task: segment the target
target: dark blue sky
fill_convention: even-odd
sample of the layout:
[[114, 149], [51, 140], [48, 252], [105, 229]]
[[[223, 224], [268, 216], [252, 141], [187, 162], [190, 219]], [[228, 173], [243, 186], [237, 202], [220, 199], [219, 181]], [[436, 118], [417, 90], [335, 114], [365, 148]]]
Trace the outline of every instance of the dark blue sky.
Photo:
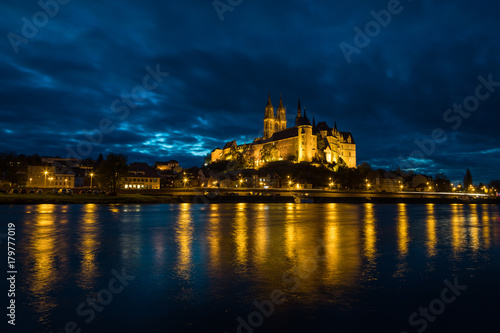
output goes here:
[[[127, 154], [130, 161], [179, 160], [183, 166], [202, 165], [203, 155], [235, 138], [240, 144], [262, 134], [262, 120], [269, 90], [276, 108], [281, 93], [286, 104], [289, 124], [293, 123], [298, 98], [317, 121], [325, 120], [331, 127], [336, 120], [340, 130], [351, 131], [358, 145], [358, 163], [365, 161], [373, 166], [394, 169], [401, 164], [431, 173], [444, 172], [453, 180], [461, 179], [469, 166], [476, 182], [500, 178], [500, 83], [478, 88], [480, 75], [487, 81], [500, 82], [500, 19], [500, 4], [494, 1], [450, 1], [404, 0], [398, 5], [393, 1], [309, 1], [303, 0], [273, 1], [225, 0], [218, 2], [237, 6], [214, 8], [212, 1], [125, 1], [101, 3], [97, 1], [65, 0], [55, 8], [53, 0], [44, 13], [37, 1], [3, 0], [0, 5], [2, 42], [0, 46], [0, 111], [1, 136], [0, 150], [31, 154], [67, 156], [69, 150], [93, 157], [112, 151]], [[439, 139], [430, 144], [433, 130], [443, 129], [446, 140]], [[465, 102], [472, 111], [447, 110]], [[369, 33], [368, 37], [356, 39], [356, 28]], [[84, 133], [93, 132], [94, 144], [90, 144]], [[377, 24], [372, 11], [381, 14]], [[97, 131], [100, 127], [104, 132], [101, 138]], [[390, 23], [386, 14], [391, 13]]]

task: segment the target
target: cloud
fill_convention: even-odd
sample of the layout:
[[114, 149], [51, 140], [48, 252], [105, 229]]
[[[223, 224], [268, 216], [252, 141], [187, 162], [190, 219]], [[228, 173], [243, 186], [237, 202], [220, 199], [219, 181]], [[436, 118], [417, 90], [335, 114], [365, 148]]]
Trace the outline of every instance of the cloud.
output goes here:
[[[353, 43], [356, 26], [362, 28], [373, 18], [369, 11], [386, 9], [387, 1], [340, 1], [319, 4], [302, 0], [242, 3], [221, 22], [211, 3], [199, 0], [186, 3], [153, 1], [109, 3], [69, 2], [27, 43], [19, 46], [20, 52], [16, 55], [6, 37], [0, 47], [0, 126], [12, 132], [4, 133], [0, 149], [29, 153], [65, 155], [65, 147], [85, 139], [82, 133], [98, 128], [101, 119], [109, 117], [119, 129], [103, 137], [103, 143], [93, 149], [94, 154], [115, 150], [134, 159], [151, 162], [159, 158], [176, 158], [185, 164], [202, 164], [202, 155], [232, 139], [241, 142], [260, 135], [268, 91], [276, 108], [281, 93], [286, 104], [289, 124], [293, 124], [298, 98], [317, 121], [337, 122], [339, 129], [352, 132], [358, 145], [358, 162], [368, 161], [375, 165], [397, 169], [398, 156], [408, 156], [416, 147], [415, 140], [428, 138], [435, 128], [443, 128], [450, 139], [437, 147], [423, 171], [448, 170], [451, 177], [459, 178], [468, 166], [487, 178], [500, 178], [498, 159], [500, 90], [494, 94], [455, 131], [443, 119], [444, 112], [474, 92], [478, 76], [491, 74], [500, 82], [500, 52], [498, 4], [448, 0], [403, 2], [404, 12], [396, 15], [348, 65], [339, 47], [340, 42]], [[111, 103], [127, 94], [144, 79], [146, 66], [157, 66], [171, 74], [148, 97], [123, 120], [110, 110]], [[0, 5], [7, 18], [0, 23], [0, 34], [5, 37], [9, 32], [21, 33], [23, 16], [30, 18], [41, 8], [35, 3], [8, 1]]]

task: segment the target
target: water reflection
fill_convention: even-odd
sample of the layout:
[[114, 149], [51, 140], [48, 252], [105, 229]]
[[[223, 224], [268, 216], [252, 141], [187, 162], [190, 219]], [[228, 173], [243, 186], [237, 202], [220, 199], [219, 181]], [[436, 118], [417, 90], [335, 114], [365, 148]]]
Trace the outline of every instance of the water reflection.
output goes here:
[[82, 214], [82, 219], [79, 225], [80, 245], [79, 243], [78, 250], [80, 251], [81, 261], [81, 267], [78, 279], [78, 284], [83, 288], [89, 290], [93, 288], [96, 275], [97, 266], [96, 251], [99, 246], [100, 233], [96, 215], [97, 205], [95, 204], [88, 204], [84, 206]]
[[399, 203], [397, 207], [398, 214], [397, 217], [397, 232], [398, 254], [398, 262], [396, 270], [394, 274], [395, 277], [402, 277], [407, 272], [408, 268], [408, 264], [407, 259], [409, 243], [409, 226], [407, 209], [407, 205], [403, 203]]
[[471, 205], [470, 206], [471, 210], [470, 215], [470, 224], [469, 228], [470, 232], [470, 238], [471, 246], [474, 252], [475, 252], [479, 249], [480, 245], [479, 223], [478, 214], [478, 209], [477, 204], [473, 204]]
[[266, 204], [259, 204], [255, 220], [254, 229], [254, 253], [255, 251], [254, 260], [255, 264], [261, 266], [265, 264], [268, 251], [269, 235], [268, 220], [269, 222], [269, 210], [265, 209]]
[[456, 256], [462, 250], [465, 233], [464, 226], [464, 216], [463, 205], [457, 204], [452, 204], [451, 230], [452, 238], [452, 246]]
[[210, 268], [214, 271], [218, 271], [221, 267], [221, 244], [222, 240], [221, 223], [221, 218], [219, 210], [217, 205], [210, 205], [208, 209], [209, 209], [208, 223], [208, 232], [207, 236], [209, 251]]
[[247, 216], [247, 212], [245, 208], [247, 204], [241, 203], [237, 205], [234, 228], [233, 232], [234, 242], [236, 246], [236, 261], [235, 263], [238, 271], [245, 272], [247, 268], [248, 242], [248, 233]]
[[319, 273], [324, 277], [324, 281], [327, 285], [334, 286], [342, 286], [352, 285], [359, 274], [361, 266], [360, 239], [359, 230], [351, 225], [352, 221], [358, 221], [359, 217], [356, 210], [345, 211], [340, 208], [343, 205], [335, 204], [329, 204], [326, 216], [324, 230], [324, 269]]
[[377, 240], [376, 225], [376, 220], [374, 210], [374, 204], [368, 203], [364, 205], [365, 210], [364, 225], [364, 242], [365, 240], [364, 249], [364, 256], [367, 258], [371, 265], [375, 265], [376, 254], [376, 244]]
[[193, 226], [191, 205], [187, 203], [183, 203], [181, 206], [177, 222], [176, 239], [178, 246], [178, 250], [176, 270], [177, 275], [184, 280], [188, 280], [191, 278], [192, 268], [192, 253], [193, 231]]
[[437, 254], [436, 245], [437, 247], [436, 226], [435, 209], [434, 204], [430, 203], [426, 205], [427, 211], [426, 226], [427, 224], [427, 251], [428, 257], [432, 257]]
[[51, 292], [58, 282], [58, 275], [56, 262], [58, 255], [64, 255], [59, 248], [56, 247], [57, 239], [55, 210], [57, 205], [47, 204], [35, 206], [32, 216], [27, 216], [27, 224], [29, 228], [29, 232], [26, 240], [26, 244], [29, 250], [29, 255], [26, 261], [31, 268], [28, 272], [27, 280], [29, 281], [29, 294], [35, 297], [36, 301], [32, 305], [40, 317], [41, 322], [45, 319], [45, 314], [49, 312], [57, 306], [55, 298], [51, 296]]
[[[426, 205], [326, 204], [242, 204], [200, 206], [191, 204], [146, 206], [127, 205], [104, 208], [98, 205], [66, 206], [48, 205], [26, 206], [18, 236], [25, 241], [21, 253], [25, 275], [23, 289], [34, 301], [25, 306], [44, 322], [50, 314], [55, 317], [66, 304], [75, 305], [74, 295], [86, 295], [107, 285], [111, 268], [120, 269], [122, 264], [130, 272], [132, 266], [139, 273], [135, 282], [147, 288], [148, 296], [159, 304], [178, 304], [179, 298], [187, 309], [194, 304], [207, 304], [215, 298], [219, 301], [239, 297], [238, 302], [251, 304], [256, 299], [265, 300], [273, 289], [282, 289], [291, 303], [341, 303], [341, 307], [357, 307], [351, 298], [376, 280], [389, 286], [395, 275], [410, 280], [417, 274], [427, 274], [431, 271], [447, 274], [453, 269], [476, 268], [488, 254], [485, 250], [498, 251], [499, 243], [499, 207], [484, 205]], [[283, 282], [283, 274], [291, 270], [300, 283], [296, 289]], [[145, 288], [129, 288], [126, 293], [142, 293]], [[423, 265], [432, 266], [433, 270], [422, 270]], [[155, 316], [161, 317], [163, 313], [155, 309]]]
[[409, 228], [408, 224], [408, 220], [407, 209], [406, 204], [400, 203], [398, 206], [398, 228], [397, 226], [398, 234], [398, 247], [400, 259], [404, 260], [408, 252], [408, 245], [409, 241], [408, 228]]
[[490, 214], [488, 210], [489, 206], [490, 205], [482, 205], [483, 214], [482, 215], [483, 236], [484, 244], [484, 246], [487, 250], [490, 246], [491, 239], [490, 230], [490, 226], [491, 228], [490, 221]]

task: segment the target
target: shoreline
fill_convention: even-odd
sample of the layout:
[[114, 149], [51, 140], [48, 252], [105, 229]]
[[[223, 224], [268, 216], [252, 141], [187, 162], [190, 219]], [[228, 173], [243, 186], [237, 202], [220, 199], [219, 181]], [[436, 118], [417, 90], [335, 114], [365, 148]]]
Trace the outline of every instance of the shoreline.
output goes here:
[[[137, 193], [133, 194], [119, 194], [118, 196], [96, 195], [88, 195], [74, 194], [70, 195], [48, 194], [4, 194], [0, 195], [0, 205], [6, 205], [49, 204], [168, 204], [191, 203], [205, 204], [216, 203], [294, 203], [296, 197], [289, 195], [258, 195], [254, 196], [232, 195], [209, 195], [177, 194], [166, 194]], [[323, 196], [316, 194], [308, 197], [308, 203], [345, 203], [360, 204], [365, 203], [388, 204], [404, 203], [409, 204], [425, 204], [429, 203], [438, 204], [496, 204], [500, 205], [500, 198], [476, 198], [470, 197], [466, 198], [434, 196], [398, 196], [394, 194], [388, 194], [368, 195], [365, 193], [355, 193], [333, 196]]]

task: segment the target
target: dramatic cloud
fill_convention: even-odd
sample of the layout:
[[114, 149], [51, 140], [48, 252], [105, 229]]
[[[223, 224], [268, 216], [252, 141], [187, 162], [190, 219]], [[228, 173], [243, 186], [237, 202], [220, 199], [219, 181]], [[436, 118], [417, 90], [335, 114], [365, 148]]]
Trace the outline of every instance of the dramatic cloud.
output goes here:
[[[261, 135], [265, 104], [270, 90], [275, 107], [283, 94], [289, 123], [293, 123], [298, 98], [316, 120], [352, 132], [358, 146], [358, 163], [366, 161], [377, 167], [394, 169], [409, 164], [423, 172], [445, 172], [453, 180], [460, 180], [468, 167], [479, 182], [500, 178], [500, 115], [498, 111], [500, 88], [498, 84], [481, 89], [479, 93], [490, 95], [479, 102], [477, 110], [463, 113], [458, 124], [457, 112], [445, 113], [456, 104], [473, 103], [480, 77], [500, 82], [499, 4], [492, 2], [405, 0], [395, 7], [395, 1], [337, 1], [329, 3], [300, 0], [284, 1], [244, 1], [230, 10], [216, 10], [211, 1], [170, 2], [156, 1], [87, 2], [74, 0], [19, 1], [7, 0], [0, 5], [3, 14], [0, 30], [4, 42], [0, 44], [0, 124], [3, 130], [0, 151], [15, 151], [19, 153], [66, 156], [71, 149], [95, 158], [98, 154], [113, 151], [127, 154], [132, 161], [179, 160], [184, 167], [203, 164], [203, 156], [233, 138], [242, 143]], [[433, 132], [441, 128], [446, 140], [433, 140]]]

